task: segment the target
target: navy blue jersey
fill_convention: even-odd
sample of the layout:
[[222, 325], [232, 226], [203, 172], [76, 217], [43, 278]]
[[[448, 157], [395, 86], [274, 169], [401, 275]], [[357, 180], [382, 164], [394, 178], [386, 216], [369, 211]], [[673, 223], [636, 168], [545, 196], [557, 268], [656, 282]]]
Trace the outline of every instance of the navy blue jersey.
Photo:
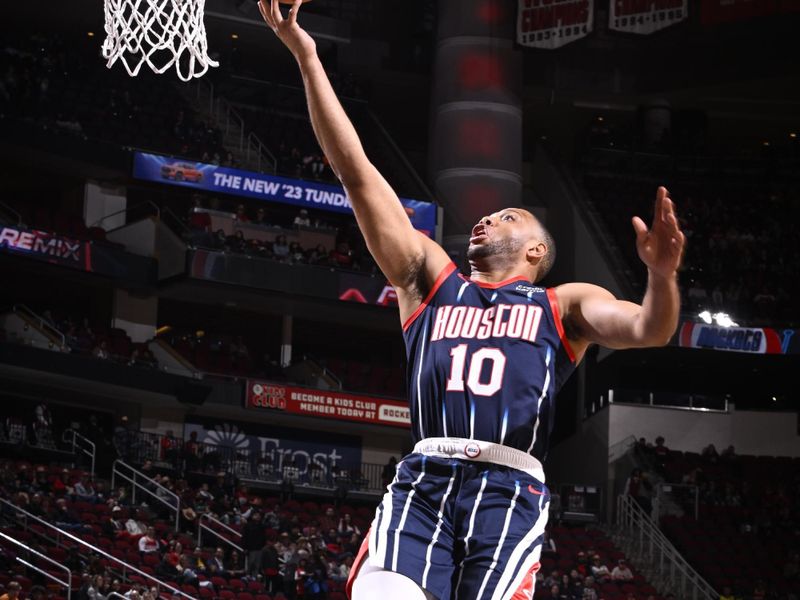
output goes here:
[[574, 368], [574, 356], [565, 337], [553, 291], [536, 286], [521, 277], [494, 284], [474, 282], [459, 273], [452, 262], [439, 276], [425, 300], [403, 326], [408, 358], [408, 384], [414, 442], [431, 437], [458, 437], [498, 443], [524, 451], [544, 461], [554, 420], [555, 394]]

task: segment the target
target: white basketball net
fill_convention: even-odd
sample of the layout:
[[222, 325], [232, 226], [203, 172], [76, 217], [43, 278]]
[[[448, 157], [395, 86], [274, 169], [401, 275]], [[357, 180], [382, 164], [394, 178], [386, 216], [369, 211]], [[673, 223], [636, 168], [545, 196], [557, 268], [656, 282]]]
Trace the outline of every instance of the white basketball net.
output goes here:
[[107, 67], [111, 68], [119, 58], [131, 76], [136, 76], [145, 62], [155, 72], [160, 74], [174, 65], [179, 78], [184, 81], [204, 75], [209, 67], [217, 67], [219, 63], [210, 59], [207, 53], [207, 41], [203, 18], [205, 0], [105, 0], [105, 29], [107, 36], [102, 47], [103, 57], [108, 60]]

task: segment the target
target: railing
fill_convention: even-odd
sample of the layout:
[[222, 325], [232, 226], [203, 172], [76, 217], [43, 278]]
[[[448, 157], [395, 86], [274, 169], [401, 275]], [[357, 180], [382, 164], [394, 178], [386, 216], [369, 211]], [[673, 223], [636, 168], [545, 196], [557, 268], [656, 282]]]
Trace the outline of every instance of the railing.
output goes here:
[[[175, 530], [178, 531], [179, 526], [180, 504], [180, 500], [179, 496], [170, 490], [121, 460], [115, 460], [112, 466], [112, 470], [111, 489], [116, 489], [116, 479], [118, 478], [128, 482], [132, 485], [132, 504], [136, 505], [136, 491], [139, 489], [162, 504], [171, 512], [175, 511]], [[124, 470], [128, 470], [127, 474]], [[155, 488], [155, 492], [151, 488]]]
[[[161, 441], [165, 436], [155, 433], [130, 431], [125, 434], [125, 441], [115, 441], [118, 451], [126, 463], [143, 464], [147, 459], [162, 467], [170, 468], [180, 475], [192, 472], [200, 473], [223, 472], [251, 481], [295, 485], [373, 493], [383, 492], [382, 474], [384, 465], [369, 463], [350, 465], [346, 468], [331, 464], [318, 465], [313, 462], [302, 461], [298, 466], [290, 464], [283, 453], [270, 450], [252, 450], [248, 448], [235, 448], [173, 438], [174, 445], [167, 454], [162, 455]], [[112, 488], [114, 483], [112, 472]]]
[[73, 455], [79, 452], [89, 457], [91, 463], [91, 467], [90, 471], [93, 479], [95, 472], [96, 447], [95, 443], [72, 429], [66, 429], [62, 434], [62, 441], [66, 443], [71, 443]]
[[680, 410], [725, 413], [729, 412], [730, 407], [728, 398], [723, 396], [709, 396], [698, 394], [657, 392], [650, 390], [628, 389], [617, 388], [608, 390], [608, 403], [627, 404], [639, 405]]
[[13, 538], [0, 531], [0, 538], [4, 539], [9, 542], [23, 549], [34, 556], [51, 564], [57, 568], [66, 572], [66, 581], [60, 579], [54, 575], [35, 565], [23, 559], [17, 554], [15, 557], [16, 561], [33, 570], [50, 580], [66, 588], [66, 596], [67, 600], [71, 600], [72, 582], [72, 574], [69, 568]]
[[197, 99], [200, 105], [205, 105], [210, 115], [216, 120], [216, 124], [223, 132], [226, 138], [237, 140], [238, 148], [249, 164], [256, 163], [258, 171], [262, 171], [262, 161], [266, 159], [269, 172], [274, 173], [277, 169], [277, 159], [265, 144], [252, 132], [245, 134], [246, 129], [244, 120], [238, 112], [224, 99], [220, 97], [216, 97], [213, 84], [207, 81], [198, 81], [195, 86]]
[[[134, 574], [151, 582], [159, 591], [162, 587], [174, 595], [191, 600], [199, 600], [182, 591], [117, 558], [101, 549], [68, 532], [63, 530], [16, 505], [0, 497], [0, 505], [14, 512], [17, 522], [22, 521], [23, 529], [28, 530], [28, 522], [32, 521], [55, 533], [54, 543], [58, 546], [65, 547], [61, 539], [66, 539], [81, 546], [89, 551], [98, 555], [117, 566], [121, 570], [121, 574], [124, 579], [128, 579], [128, 573]], [[44, 534], [37, 532], [45, 538]]]
[[91, 227], [99, 227], [107, 219], [122, 214], [126, 214], [145, 206], [152, 207], [155, 211], [155, 216], [160, 219], [160, 209], [158, 205], [153, 202], [148, 200], [130, 207], [111, 213], [102, 217], [91, 225]]
[[240, 540], [241, 540], [242, 534], [212, 516], [208, 513], [203, 513], [198, 520], [198, 528], [197, 545], [202, 547], [202, 532], [206, 531], [220, 540], [224, 542], [241, 553], [243, 553], [244, 549], [227, 537], [223, 536], [221, 532], [203, 523], [204, 518], [211, 524], [223, 529], [231, 535]]
[[48, 323], [45, 319], [23, 304], [13, 305], [12, 311], [30, 324], [31, 320], [35, 326], [37, 326], [42, 333], [51, 338], [58, 340], [62, 349], [67, 348], [66, 339], [64, 334], [54, 326]]
[[720, 596], [707, 581], [695, 571], [631, 496], [623, 494], [618, 496], [616, 520], [620, 545], [635, 565], [646, 573], [654, 583], [660, 583], [662, 594], [669, 592], [684, 600], [717, 600]]

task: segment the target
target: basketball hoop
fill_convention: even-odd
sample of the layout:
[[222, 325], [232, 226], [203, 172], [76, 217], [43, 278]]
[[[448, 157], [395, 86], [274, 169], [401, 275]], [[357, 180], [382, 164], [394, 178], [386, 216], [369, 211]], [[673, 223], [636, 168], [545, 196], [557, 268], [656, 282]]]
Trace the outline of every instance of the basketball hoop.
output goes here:
[[204, 75], [209, 67], [217, 67], [219, 63], [208, 57], [206, 33], [203, 18], [205, 0], [105, 0], [105, 29], [107, 36], [102, 47], [102, 53], [110, 69], [119, 58], [131, 76], [136, 76], [145, 62], [156, 73], [161, 74], [174, 65], [178, 76], [183, 82]]

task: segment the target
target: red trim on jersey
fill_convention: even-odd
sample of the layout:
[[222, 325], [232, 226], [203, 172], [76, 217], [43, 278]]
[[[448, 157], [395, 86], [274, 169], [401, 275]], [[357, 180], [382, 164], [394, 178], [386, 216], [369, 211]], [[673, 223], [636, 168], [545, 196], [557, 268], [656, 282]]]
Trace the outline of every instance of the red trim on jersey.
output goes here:
[[352, 597], [352, 587], [360, 569], [367, 557], [369, 545], [369, 540], [371, 529], [368, 530], [352, 566], [346, 582], [345, 589], [348, 599]]
[[527, 573], [520, 585], [511, 597], [511, 600], [530, 600], [533, 596], [535, 588], [535, 579], [536, 573], [540, 570], [541, 564], [537, 561]]
[[518, 276], [499, 282], [494, 283], [488, 282], [482, 282], [474, 280], [462, 275], [461, 277], [465, 280], [470, 282], [482, 288], [489, 289], [497, 289], [504, 286], [515, 282], [522, 281], [529, 282], [528, 278], [522, 275]]
[[575, 355], [565, 334], [563, 324], [561, 320], [557, 297], [553, 288], [548, 288], [546, 291], [550, 305], [556, 328], [564, 348], [568, 356], [573, 364], [575, 361]]
[[410, 317], [404, 322], [402, 327], [403, 331], [406, 331], [427, 306], [430, 301], [449, 275], [457, 268], [454, 262], [450, 262], [439, 274], [426, 297]]

